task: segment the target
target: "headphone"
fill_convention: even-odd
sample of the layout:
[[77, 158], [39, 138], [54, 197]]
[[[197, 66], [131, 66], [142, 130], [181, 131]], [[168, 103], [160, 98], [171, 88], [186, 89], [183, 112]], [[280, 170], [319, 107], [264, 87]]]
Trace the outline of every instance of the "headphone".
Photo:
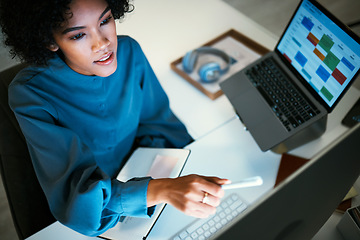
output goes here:
[[222, 58], [226, 63], [226, 67], [222, 69], [219, 63], [214, 62], [210, 62], [200, 66], [199, 71], [199, 75], [201, 80], [206, 83], [211, 83], [216, 81], [224, 74], [229, 70], [231, 63], [231, 58], [224, 52], [218, 49], [210, 47], [201, 47], [194, 50], [187, 52], [183, 58], [182, 62], [183, 68], [185, 72], [190, 73], [194, 70], [199, 55], [204, 54], [210, 54], [218, 56]]

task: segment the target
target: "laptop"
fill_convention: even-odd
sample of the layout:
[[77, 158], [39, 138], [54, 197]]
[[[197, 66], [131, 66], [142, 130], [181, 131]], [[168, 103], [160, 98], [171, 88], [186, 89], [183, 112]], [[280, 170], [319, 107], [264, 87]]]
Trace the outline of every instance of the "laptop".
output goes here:
[[298, 6], [274, 50], [270, 52], [235, 74], [220, 84], [221, 89], [230, 101], [239, 117], [256, 141], [262, 151], [271, 150], [280, 153], [286, 152], [321, 136], [326, 130], [327, 115], [333, 110], [359, 73], [360, 63], [360, 38], [330, 13], [315, 0], [302, 0]]
[[251, 206], [241, 215], [216, 233], [211, 239], [225, 240], [230, 239], [282, 240], [283, 239], [297, 240], [310, 239], [315, 235], [328, 219], [345, 196], [360, 174], [360, 167], [358, 143], [360, 140], [360, 124], [358, 124], [349, 130], [333, 143], [301, 167], [272, 190]]

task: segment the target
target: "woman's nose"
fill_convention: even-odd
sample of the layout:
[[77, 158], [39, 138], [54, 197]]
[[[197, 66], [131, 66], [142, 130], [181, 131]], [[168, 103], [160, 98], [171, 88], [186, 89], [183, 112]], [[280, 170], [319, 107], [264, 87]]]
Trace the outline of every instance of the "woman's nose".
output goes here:
[[92, 50], [93, 52], [97, 52], [105, 49], [109, 46], [110, 42], [106, 37], [99, 35], [94, 39], [94, 41], [92, 45]]

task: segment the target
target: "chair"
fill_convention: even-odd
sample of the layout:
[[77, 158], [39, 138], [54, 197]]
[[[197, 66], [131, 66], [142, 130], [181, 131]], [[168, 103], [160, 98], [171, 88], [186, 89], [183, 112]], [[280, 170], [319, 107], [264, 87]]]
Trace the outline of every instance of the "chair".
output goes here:
[[0, 72], [0, 170], [3, 183], [9, 204], [13, 220], [19, 239], [25, 239], [56, 221], [49, 209], [47, 201], [38, 181], [33, 168], [25, 140], [15, 117], [8, 104], [8, 85], [19, 71], [27, 65], [20, 64]]

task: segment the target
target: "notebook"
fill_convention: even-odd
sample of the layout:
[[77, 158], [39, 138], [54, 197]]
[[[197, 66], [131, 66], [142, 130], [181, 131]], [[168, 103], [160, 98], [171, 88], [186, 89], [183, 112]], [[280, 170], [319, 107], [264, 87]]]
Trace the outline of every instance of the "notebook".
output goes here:
[[220, 84], [221, 89], [230, 101], [239, 117], [251, 134], [261, 149], [265, 151], [270, 149], [276, 152], [283, 153], [321, 136], [326, 130], [327, 115], [333, 110], [359, 73], [360, 63], [360, 38], [355, 34], [317, 2], [313, 0], [302, 0], [298, 6], [274, 50], [265, 55], [232, 76]]
[[[131, 156], [120, 172], [117, 178], [120, 181], [126, 182], [128, 180], [135, 177], [139, 177], [150, 176], [155, 179], [158, 178], [174, 178], [180, 175], [191, 151], [187, 149], [163, 148], [138, 148]], [[158, 204], [151, 218], [126, 217], [121, 219], [119, 223], [114, 227], [110, 229], [98, 237], [105, 239], [118, 240], [118, 239], [125, 240], [142, 239], [146, 237], [152, 228], [166, 205], [167, 204]]]

